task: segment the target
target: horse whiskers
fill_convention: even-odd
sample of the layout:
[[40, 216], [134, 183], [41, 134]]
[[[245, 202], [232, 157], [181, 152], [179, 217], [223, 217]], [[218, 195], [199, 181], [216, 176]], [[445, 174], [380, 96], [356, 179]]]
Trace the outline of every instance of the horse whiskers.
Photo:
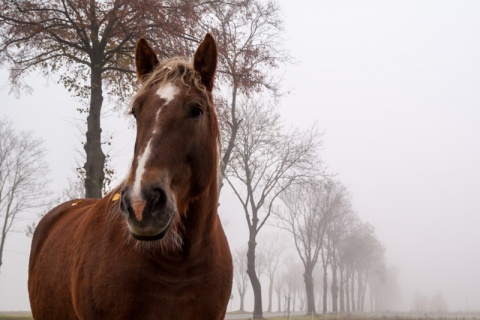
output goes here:
[[112, 201], [113, 197], [111, 195], [109, 204], [106, 208], [107, 220], [107, 225], [111, 231], [112, 226], [117, 225], [119, 221], [122, 226], [122, 230], [120, 231], [123, 235], [124, 241], [124, 245], [129, 246], [133, 246], [135, 250], [145, 250], [154, 253], [159, 250], [163, 253], [179, 250], [183, 244], [183, 239], [181, 235], [184, 230], [184, 227], [182, 223], [180, 214], [176, 211], [173, 216], [173, 220], [166, 235], [162, 239], [153, 241], [140, 241], [133, 238], [127, 224], [124, 219], [120, 219], [121, 215], [120, 205], [118, 201]]
[[133, 246], [134, 249], [138, 251], [149, 251], [154, 254], [160, 250], [162, 253], [171, 252], [181, 249], [183, 243], [183, 239], [181, 235], [184, 228], [183, 224], [181, 222], [180, 215], [176, 212], [175, 212], [172, 223], [170, 225], [166, 235], [162, 239], [153, 241], [143, 241], [137, 240], [133, 238], [128, 227], [126, 223], [123, 223], [123, 227], [124, 239], [125, 239], [124, 244], [128, 246]]

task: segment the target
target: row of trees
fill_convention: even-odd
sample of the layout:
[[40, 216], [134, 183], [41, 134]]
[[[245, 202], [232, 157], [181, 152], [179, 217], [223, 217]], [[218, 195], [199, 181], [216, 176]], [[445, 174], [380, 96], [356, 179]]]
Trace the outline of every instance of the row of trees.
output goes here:
[[[272, 247], [281, 242], [262, 239], [261, 232], [266, 224], [272, 224], [286, 231], [301, 262], [304, 286], [305, 310], [308, 314], [317, 313], [314, 287], [321, 288], [321, 312], [326, 313], [330, 304], [330, 311], [362, 311], [365, 306], [368, 286], [372, 310], [389, 308], [388, 297], [395, 297], [394, 293], [386, 291], [398, 289], [394, 282], [384, 286], [389, 275], [384, 262], [384, 248], [376, 236], [372, 226], [361, 221], [353, 209], [349, 192], [343, 184], [324, 172], [318, 149], [321, 144], [321, 134], [313, 127], [305, 131], [291, 130], [284, 128], [277, 110], [270, 105], [254, 99], [246, 99], [237, 106], [237, 117], [241, 119], [236, 136], [237, 142], [232, 150], [231, 157], [227, 165], [225, 178], [241, 204], [245, 215], [249, 233], [247, 245], [235, 259], [236, 273], [235, 277], [238, 293], [241, 298], [241, 309], [249, 282], [254, 294], [254, 317], [262, 318], [263, 310], [261, 275], [268, 278], [268, 310], [272, 309], [273, 289], [277, 288], [278, 301], [287, 281], [275, 280], [275, 274], [280, 265], [279, 258], [281, 249]], [[291, 285], [286, 295], [291, 296], [293, 290]], [[314, 280], [315, 269], [321, 271]], [[267, 245], [271, 247], [267, 250], [262, 248]]]
[[[398, 298], [398, 285], [396, 281], [396, 273], [385, 265], [383, 247], [377, 238], [371, 225], [361, 221], [352, 209], [348, 191], [340, 182], [327, 179], [310, 181], [306, 183], [293, 185], [281, 195], [282, 202], [272, 218], [272, 224], [286, 231], [291, 236], [277, 234], [275, 238], [263, 238], [260, 244], [256, 267], [257, 273], [263, 276], [268, 285], [268, 312], [272, 311], [273, 289], [275, 289], [278, 311], [284, 298], [294, 306], [300, 304], [298, 309], [309, 314], [320, 312], [336, 312], [363, 311], [366, 307], [373, 311], [390, 309]], [[234, 255], [236, 288], [240, 299], [240, 310], [244, 309], [244, 299], [248, 286], [246, 279], [246, 250], [237, 250]], [[292, 256], [281, 255], [291, 243], [300, 263], [293, 263]], [[370, 306], [366, 305], [368, 295]]]

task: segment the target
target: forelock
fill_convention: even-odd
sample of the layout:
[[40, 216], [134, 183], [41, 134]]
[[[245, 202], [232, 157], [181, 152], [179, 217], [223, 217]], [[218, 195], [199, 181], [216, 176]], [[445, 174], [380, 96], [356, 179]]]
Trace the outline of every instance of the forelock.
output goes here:
[[211, 96], [202, 81], [199, 73], [194, 70], [192, 62], [181, 58], [176, 57], [164, 61], [146, 78], [132, 100], [132, 105], [138, 97], [151, 91], [155, 91], [168, 83], [172, 83], [178, 80], [190, 89], [193, 87], [201, 91], [213, 107]]

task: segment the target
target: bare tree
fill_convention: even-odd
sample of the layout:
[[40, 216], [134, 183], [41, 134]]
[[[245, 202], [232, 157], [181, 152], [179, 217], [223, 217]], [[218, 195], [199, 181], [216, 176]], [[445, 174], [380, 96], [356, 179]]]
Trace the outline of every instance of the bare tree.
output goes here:
[[347, 286], [349, 294], [347, 294], [347, 306], [350, 306], [350, 311], [363, 311], [365, 300], [365, 294], [369, 276], [372, 272], [376, 272], [379, 266], [384, 266], [384, 254], [385, 250], [383, 246], [376, 236], [374, 228], [369, 224], [356, 220], [349, 230], [341, 245], [343, 263], [345, 263], [348, 269], [348, 278], [351, 285]]
[[319, 258], [322, 249], [324, 245], [324, 239], [327, 228], [334, 214], [335, 209], [341, 201], [339, 195], [332, 193], [333, 183], [331, 180], [317, 180], [311, 179], [308, 183], [294, 184], [283, 192], [281, 198], [286, 208], [276, 215], [279, 226], [292, 234], [296, 250], [304, 266], [304, 279], [307, 302], [307, 314], [315, 314], [315, 306], [313, 272]]
[[370, 224], [365, 223], [360, 230], [360, 237], [357, 249], [356, 262], [358, 289], [358, 310], [364, 311], [365, 303], [365, 295], [369, 277], [373, 273], [381, 272], [385, 265], [384, 258], [385, 260], [385, 249], [377, 237], [373, 228]]
[[283, 242], [279, 233], [272, 233], [274, 234], [269, 234], [261, 239], [260, 238], [259, 252], [265, 259], [265, 270], [269, 280], [268, 297], [269, 297], [268, 304], [267, 312], [272, 312], [272, 303], [273, 295], [274, 279], [276, 272], [280, 264], [281, 258], [283, 253], [285, 249], [285, 243]]
[[284, 277], [281, 275], [277, 274], [275, 277], [274, 288], [277, 295], [277, 312], [281, 312], [282, 294], [282, 293], [284, 289]]
[[332, 210], [331, 215], [326, 231], [326, 252], [329, 257], [328, 259], [332, 273], [331, 289], [332, 303], [332, 312], [338, 312], [339, 308], [338, 304], [340, 299], [340, 311], [344, 311], [344, 288], [343, 267], [340, 252], [340, 244], [347, 232], [347, 230], [350, 224], [354, 223], [355, 217], [353, 213], [350, 194], [345, 186], [340, 181], [331, 181], [329, 191], [329, 198], [334, 199], [334, 206], [330, 209]]
[[286, 287], [285, 291], [285, 295], [287, 306], [287, 311], [295, 311], [296, 305], [296, 298], [298, 291], [302, 286], [302, 282], [301, 275], [302, 266], [298, 263], [296, 261], [293, 257], [289, 258], [286, 271], [283, 276], [284, 278], [284, 282]]
[[87, 121], [86, 139], [84, 146], [86, 157], [84, 168], [86, 177], [85, 186], [87, 197], [101, 197], [104, 177], [105, 154], [102, 150], [101, 114], [104, 97], [104, 89], [108, 89], [108, 94], [120, 98], [130, 97], [136, 80], [131, 64], [134, 44], [142, 36], [148, 37], [153, 43], [159, 43], [160, 57], [190, 54], [192, 44], [202, 31], [198, 22], [208, 8], [218, 1], [199, 2], [190, 0], [114, 0], [104, 1], [82, 0], [78, 1], [60, 0], [43, 1], [39, 0], [3, 0], [0, 5], [0, 61], [11, 65], [10, 79], [14, 90], [18, 91], [27, 87], [23, 81], [23, 76], [34, 70], [39, 70], [46, 74], [56, 74], [63, 85], [77, 97], [89, 101], [88, 107], [80, 110], [88, 114]]
[[400, 287], [398, 280], [399, 273], [398, 269], [392, 266], [385, 266], [379, 268], [377, 267], [375, 272], [373, 272], [369, 278], [369, 286], [371, 305], [370, 311], [379, 312], [398, 309], [399, 305], [398, 303], [401, 299]]
[[2, 259], [5, 242], [8, 234], [21, 213], [31, 208], [37, 207], [42, 205], [42, 201], [47, 194], [46, 189], [47, 183], [46, 176], [48, 172], [48, 167], [43, 159], [45, 155], [45, 151], [42, 140], [34, 138], [32, 132], [16, 132], [10, 122], [4, 119], [0, 121], [0, 216], [2, 221], [2, 225], [0, 243], [0, 268], [3, 262]]
[[297, 131], [285, 132], [281, 126], [279, 116], [271, 106], [265, 106], [249, 99], [238, 111], [242, 121], [237, 134], [237, 143], [232, 151], [232, 156], [228, 165], [226, 179], [243, 207], [249, 231], [248, 248], [248, 263], [247, 272], [251, 281], [254, 294], [254, 318], [262, 318], [263, 314], [261, 291], [261, 285], [255, 268], [256, 252], [256, 239], [257, 235], [271, 215], [273, 206], [279, 195], [295, 182], [319, 174], [319, 162], [316, 154], [319, 143], [319, 136], [314, 129], [303, 134]]
[[239, 311], [244, 311], [244, 299], [248, 286], [247, 263], [247, 251], [246, 247], [241, 249], [237, 249], [233, 255], [234, 273], [234, 277], [240, 299], [240, 304]]
[[226, 168], [232, 153], [241, 121], [237, 111], [239, 96], [250, 96], [254, 93], [263, 90], [275, 97], [279, 96], [279, 78], [274, 76], [272, 71], [290, 60], [288, 53], [283, 49], [281, 36], [283, 27], [280, 9], [278, 2], [270, 0], [239, 0], [236, 7], [228, 4], [212, 6], [210, 18], [205, 20], [204, 29], [210, 31], [218, 41], [219, 49], [219, 59], [218, 78], [227, 86], [222, 89], [223, 93], [216, 103], [219, 110], [223, 134], [222, 136], [224, 148], [221, 171], [222, 177], [226, 175]]
[[441, 290], [437, 290], [431, 299], [429, 307], [430, 311], [435, 313], [440, 314], [448, 312], [448, 305], [442, 291]]

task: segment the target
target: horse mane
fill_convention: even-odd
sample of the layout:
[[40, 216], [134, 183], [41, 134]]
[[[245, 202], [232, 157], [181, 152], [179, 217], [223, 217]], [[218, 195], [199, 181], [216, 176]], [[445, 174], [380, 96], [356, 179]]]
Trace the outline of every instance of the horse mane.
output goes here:
[[194, 69], [192, 62], [183, 58], [175, 57], [163, 61], [152, 71], [143, 82], [140, 88], [134, 96], [132, 100], [132, 106], [137, 99], [137, 98], [146, 93], [156, 90], [164, 85], [168, 82], [172, 82], [179, 80], [185, 85], [190, 88], [194, 87], [202, 92], [208, 100], [209, 104], [213, 106], [211, 96], [205, 86], [202, 82], [200, 74]]

